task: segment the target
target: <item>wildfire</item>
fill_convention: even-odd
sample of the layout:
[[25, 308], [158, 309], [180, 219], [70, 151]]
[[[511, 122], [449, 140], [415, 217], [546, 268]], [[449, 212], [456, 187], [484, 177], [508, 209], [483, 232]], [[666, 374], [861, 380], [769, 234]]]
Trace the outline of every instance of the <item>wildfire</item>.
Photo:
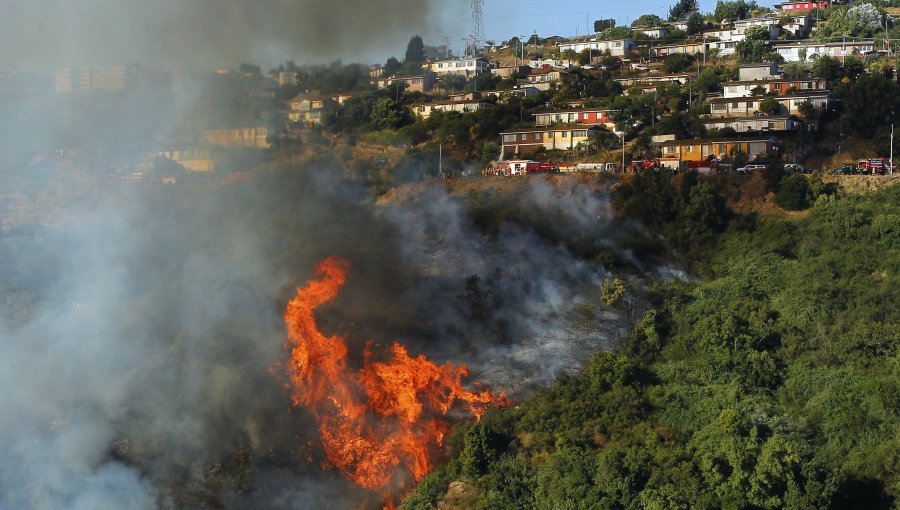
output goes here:
[[439, 366], [422, 356], [411, 357], [405, 347], [394, 342], [387, 361], [375, 361], [374, 344], [369, 343], [364, 351], [362, 368], [348, 368], [348, 349], [344, 339], [338, 336], [327, 337], [318, 329], [314, 314], [316, 308], [336, 297], [346, 280], [349, 264], [337, 258], [329, 258], [317, 265], [316, 274], [319, 278], [308, 282], [287, 305], [284, 315], [291, 354], [290, 377], [294, 389], [293, 404], [306, 406], [318, 421], [321, 438], [328, 460], [346, 477], [361, 487], [385, 494], [401, 469], [406, 469], [417, 482], [431, 469], [429, 454], [440, 444], [449, 427], [444, 417], [457, 402], [479, 419], [487, 408], [505, 403], [505, 394], [495, 395], [489, 390], [476, 392], [465, 389], [460, 381], [469, 374], [466, 366], [449, 363]]

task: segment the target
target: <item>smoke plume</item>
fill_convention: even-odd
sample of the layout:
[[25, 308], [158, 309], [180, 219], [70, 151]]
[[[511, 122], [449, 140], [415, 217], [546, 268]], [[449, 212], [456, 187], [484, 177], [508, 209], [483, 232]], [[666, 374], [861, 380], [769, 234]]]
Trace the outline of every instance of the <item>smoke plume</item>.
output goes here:
[[[271, 65], [290, 60], [321, 62], [336, 59], [348, 61], [383, 61], [390, 53], [398, 56], [413, 33], [438, 33], [444, 36], [463, 34], [468, 24], [468, 3], [454, 0], [453, 7], [435, 0], [400, 0], [387, 2], [304, 0], [162, 0], [151, 2], [88, 0], [73, 2], [62, 0], [37, 0], [29, 2], [8, 2], [0, 29], [0, 66], [9, 68], [46, 70], [66, 66], [107, 65], [137, 62], [158, 67], [198, 66], [205, 69], [247, 62]], [[438, 21], [433, 15], [436, 6], [451, 14]]]

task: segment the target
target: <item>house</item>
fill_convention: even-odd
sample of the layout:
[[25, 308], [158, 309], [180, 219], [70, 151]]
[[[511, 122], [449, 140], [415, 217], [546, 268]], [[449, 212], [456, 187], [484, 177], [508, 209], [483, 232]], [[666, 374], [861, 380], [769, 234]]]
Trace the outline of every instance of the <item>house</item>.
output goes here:
[[432, 91], [436, 82], [434, 75], [426, 73], [422, 75], [402, 77], [394, 76], [386, 78], [382, 78], [376, 81], [376, 86], [380, 89], [391, 88], [400, 85], [405, 86], [406, 90], [413, 92], [422, 92], [426, 93]]
[[735, 36], [744, 37], [748, 29], [752, 27], [764, 27], [769, 33], [769, 40], [775, 39], [782, 34], [778, 19], [773, 17], [759, 17], [733, 21]]
[[781, 73], [777, 64], [771, 63], [756, 63], [754, 64], [746, 64], [739, 66], [739, 81], [769, 80], [781, 76]]
[[820, 90], [824, 90], [827, 82], [821, 78], [809, 78], [805, 79], [785, 79], [729, 82], [723, 84], [724, 98], [737, 98], [748, 97], [756, 95], [754, 91], [759, 92], [760, 87], [764, 93], [770, 93], [780, 96], [785, 96], [795, 91]]
[[[759, 111], [761, 102], [771, 96], [752, 96], [737, 98], [715, 98], [706, 100], [710, 110], [710, 116], [714, 118], [727, 118], [755, 116]], [[781, 104], [782, 112], [791, 115], [799, 115], [801, 105], [808, 102], [819, 108], [826, 109], [835, 101], [829, 90], [814, 90], [803, 92], [796, 92], [791, 95], [774, 98]]]
[[296, 71], [282, 70], [276, 73], [275, 79], [279, 87], [290, 86], [296, 85], [298, 82], [298, 74]]
[[309, 127], [320, 124], [323, 114], [334, 110], [337, 106], [336, 101], [329, 97], [319, 97], [307, 95], [300, 95], [288, 102], [289, 109], [287, 115], [289, 121], [301, 123]]
[[489, 90], [481, 91], [482, 98], [495, 97], [501, 101], [505, 101], [509, 98], [514, 96], [525, 97], [531, 97], [539, 94], [540, 90], [533, 86], [519, 86], [508, 90]]
[[455, 74], [470, 77], [490, 71], [490, 64], [487, 59], [481, 57], [473, 58], [455, 59], [434, 61], [423, 64], [423, 68], [436, 75]]
[[245, 147], [265, 149], [270, 147], [268, 140], [268, 130], [264, 127], [258, 127], [254, 128], [243, 128], [212, 130], [203, 131], [203, 140], [206, 145], [214, 145], [228, 148], [235, 147]]
[[447, 101], [417, 104], [409, 107], [414, 114], [421, 118], [426, 119], [436, 112], [458, 112], [463, 114], [474, 112], [492, 106], [491, 104], [480, 100], [467, 100], [463, 101]]
[[676, 21], [674, 22], [670, 22], [666, 25], [670, 27], [674, 30], [687, 31], [688, 29], [688, 23], [685, 21]]
[[579, 109], [577, 110], [555, 111], [537, 113], [532, 115], [535, 119], [535, 126], [540, 127], [544, 127], [561, 124], [598, 125], [602, 124], [610, 127], [614, 125], [614, 121], [610, 117], [610, 111], [605, 109]]
[[495, 67], [490, 69], [491, 74], [493, 74], [502, 78], [522, 78], [528, 75], [532, 69], [530, 66], [507, 66], [503, 67]]
[[578, 53], [589, 49], [601, 53], [609, 51], [610, 55], [620, 57], [624, 56], [631, 51], [635, 46], [633, 39], [627, 38], [626, 39], [608, 40], [601, 40], [577, 41], [562, 43], [558, 44], [560, 53], [571, 51]]
[[817, 42], [813, 41], [775, 45], [774, 50], [787, 62], [794, 62], [808, 60], [815, 55], [819, 57], [826, 56], [837, 59], [843, 62], [845, 58], [849, 56], [870, 54], [875, 51], [876, 46], [874, 40], [858, 40], [854, 41]]
[[688, 80], [696, 75], [687, 73], [681, 74], [655, 75], [650, 75], [613, 79], [625, 89], [635, 86], [656, 85], [663, 85], [671, 83], [687, 84]]
[[470, 101], [475, 100], [477, 93], [475, 92], [462, 92], [448, 95], [447, 101], [451, 102], [455, 102]]
[[720, 160], [742, 154], [749, 160], [754, 160], [761, 157], [777, 155], [781, 144], [777, 138], [759, 137], [757, 138], [733, 138], [678, 140], [652, 143], [660, 152], [660, 160], [663, 165], [677, 167], [684, 163], [705, 161], [712, 157]]
[[533, 69], [544, 68], [569, 69], [573, 68], [574, 64], [572, 60], [549, 59], [533, 59], [528, 62], [528, 67]]
[[533, 69], [531, 73], [523, 79], [518, 80], [518, 85], [533, 86], [539, 90], [546, 91], [551, 88], [551, 84], [569, 79], [570, 74], [567, 71], [555, 69], [547, 69], [542, 68], [538, 69]]
[[651, 47], [650, 52], [651, 57], [663, 58], [669, 55], [678, 54], [688, 54], [686, 55], [703, 54], [705, 51], [705, 44], [701, 41], [696, 41], [692, 42], [687, 42], [672, 44], [662, 45]]
[[601, 129], [593, 125], [589, 127], [578, 126], [570, 127], [522, 129], [513, 131], [504, 132], [500, 134], [501, 144], [501, 160], [517, 155], [525, 155], [532, 154], [542, 148], [546, 150], [573, 150], [580, 144], [589, 142], [591, 133], [597, 132]]
[[704, 119], [703, 123], [707, 129], [718, 129], [729, 128], [733, 129], [738, 133], [792, 131], [802, 129], [806, 125], [785, 115], [779, 116], [763, 116]]
[[670, 30], [666, 27], [652, 27], [646, 28], [642, 27], [638, 27], [633, 29], [634, 31], [639, 32], [647, 36], [655, 38], [659, 38], [664, 37], [670, 33]]
[[164, 149], [156, 151], [155, 156], [158, 159], [168, 159], [178, 164], [189, 171], [198, 172], [211, 172], [215, 170], [215, 165], [207, 149], [189, 148], [183, 148], [179, 149]]
[[792, 14], [798, 12], [806, 12], [817, 9], [826, 9], [830, 6], [828, 1], [789, 1], [785, 2], [777, 3], [774, 6], [777, 12], [781, 14]]

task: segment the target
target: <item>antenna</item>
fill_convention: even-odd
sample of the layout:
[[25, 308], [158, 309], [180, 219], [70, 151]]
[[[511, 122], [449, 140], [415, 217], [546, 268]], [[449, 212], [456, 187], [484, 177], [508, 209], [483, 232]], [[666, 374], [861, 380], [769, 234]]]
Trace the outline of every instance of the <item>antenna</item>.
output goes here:
[[472, 24], [470, 37], [472, 46], [471, 51], [473, 57], [483, 45], [486, 38], [485, 33], [483, 19], [483, 4], [484, 0], [472, 0]]

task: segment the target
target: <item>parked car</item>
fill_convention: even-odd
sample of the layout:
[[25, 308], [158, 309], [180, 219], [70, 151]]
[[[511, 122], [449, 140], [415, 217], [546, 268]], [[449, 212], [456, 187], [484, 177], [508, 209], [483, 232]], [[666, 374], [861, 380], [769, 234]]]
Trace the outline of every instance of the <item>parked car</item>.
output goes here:
[[812, 174], [812, 169], [803, 165], [799, 164], [786, 164], [784, 167], [785, 172], [790, 175], [797, 174]]
[[631, 69], [634, 71], [647, 71], [651, 68], [650, 67], [644, 64], [637, 63], [631, 64]]
[[748, 175], [753, 173], [757, 173], [766, 170], [768, 167], [764, 164], [749, 164], [742, 167], [737, 168], [736, 172], [739, 174]]
[[830, 171], [831, 174], [840, 175], [850, 175], [855, 173], [855, 169], [851, 166], [846, 164], [838, 167], [832, 168]]

